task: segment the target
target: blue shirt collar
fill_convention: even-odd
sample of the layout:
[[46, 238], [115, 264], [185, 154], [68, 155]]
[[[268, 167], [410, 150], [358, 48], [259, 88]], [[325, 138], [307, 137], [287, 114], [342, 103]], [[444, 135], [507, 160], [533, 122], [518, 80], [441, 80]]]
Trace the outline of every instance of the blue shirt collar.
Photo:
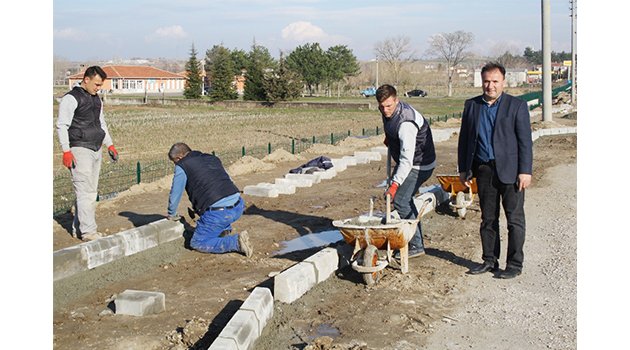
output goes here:
[[493, 104], [491, 106], [485, 99], [483, 94], [482, 96], [482, 100], [485, 104], [486, 106], [491, 107], [498, 106], [504, 94], [505, 93], [501, 93], [501, 94]]

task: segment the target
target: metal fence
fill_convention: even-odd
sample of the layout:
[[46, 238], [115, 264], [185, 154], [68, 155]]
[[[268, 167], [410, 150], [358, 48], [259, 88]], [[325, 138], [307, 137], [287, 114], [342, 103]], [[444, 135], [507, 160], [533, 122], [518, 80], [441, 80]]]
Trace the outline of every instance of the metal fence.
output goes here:
[[[116, 163], [103, 162], [99, 179], [99, 184], [97, 200], [102, 200], [115, 197], [118, 193], [124, 191], [137, 184], [153, 182], [173, 173], [173, 163], [165, 158], [164, 160], [145, 162], [126, 162], [122, 160]], [[312, 138], [292, 139], [290, 143], [269, 143], [265, 146], [261, 146], [250, 148], [241, 147], [241, 149], [212, 151], [212, 153], [220, 158], [225, 165], [231, 164], [246, 155], [261, 158], [278, 149], [283, 149], [294, 154], [303, 152], [314, 144], [335, 144], [344, 139], [351, 136], [358, 137], [368, 137], [378, 135], [383, 132], [377, 128], [363, 129], [360, 135], [351, 135], [350, 131], [342, 133], [331, 133], [326, 135], [314, 136]], [[69, 171], [65, 171], [56, 174], [53, 179], [53, 217], [65, 213], [71, 209], [75, 200], [75, 196]]]

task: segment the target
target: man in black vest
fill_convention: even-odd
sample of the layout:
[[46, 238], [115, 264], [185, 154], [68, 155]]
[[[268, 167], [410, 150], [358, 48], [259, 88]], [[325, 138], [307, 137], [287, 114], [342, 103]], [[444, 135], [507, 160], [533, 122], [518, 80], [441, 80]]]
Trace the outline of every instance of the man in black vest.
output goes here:
[[[390, 194], [393, 201], [394, 207], [402, 219], [416, 219], [418, 214], [413, 198], [421, 185], [429, 179], [436, 165], [436, 157], [431, 130], [427, 121], [421, 114], [408, 104], [398, 99], [396, 90], [393, 86], [386, 84], [378, 88], [376, 92], [376, 97], [382, 117], [386, 137], [385, 142], [388, 147], [390, 154], [396, 165], [386, 194]], [[416, 232], [409, 242], [409, 258], [425, 254], [423, 241], [421, 224], [419, 222]]]
[[235, 251], [244, 253], [247, 257], [251, 257], [253, 250], [250, 243], [247, 230], [235, 235], [222, 235], [222, 233], [232, 231], [231, 224], [241, 217], [245, 205], [239, 190], [232, 181], [222, 165], [220, 159], [213, 155], [191, 150], [189, 146], [184, 143], [175, 143], [168, 152], [169, 159], [175, 163], [174, 175], [169, 197], [168, 216], [169, 220], [180, 220], [177, 210], [182, 194], [185, 189], [194, 210], [199, 217], [190, 245], [195, 250], [206, 253], [223, 253]]
[[99, 177], [102, 159], [101, 147], [104, 143], [108, 148], [108, 153], [114, 163], [118, 160], [118, 153], [114, 146], [105, 122], [101, 100], [97, 94], [102, 87], [107, 76], [104, 70], [98, 66], [93, 66], [86, 69], [81, 83], [76, 86], [61, 99], [58, 112], [57, 129], [59, 139], [63, 153], [63, 163], [71, 172], [73, 186], [76, 197], [72, 235], [86, 241], [98, 239], [102, 236], [97, 230], [97, 225], [95, 219], [95, 210]]
[[483, 263], [467, 272], [474, 275], [489, 272], [498, 272], [500, 251], [499, 216], [501, 203], [506, 214], [508, 231], [507, 262], [506, 269], [498, 273], [499, 278], [513, 278], [520, 275], [523, 267], [525, 232], [524, 194], [531, 181], [533, 157], [530, 118], [528, 106], [525, 101], [503, 92], [505, 81], [505, 69], [501, 64], [490, 62], [483, 67], [481, 71], [483, 94], [465, 101], [464, 109], [458, 143], [458, 166], [461, 182], [470, 187], [472, 178], [476, 176], [482, 220], [480, 228]]

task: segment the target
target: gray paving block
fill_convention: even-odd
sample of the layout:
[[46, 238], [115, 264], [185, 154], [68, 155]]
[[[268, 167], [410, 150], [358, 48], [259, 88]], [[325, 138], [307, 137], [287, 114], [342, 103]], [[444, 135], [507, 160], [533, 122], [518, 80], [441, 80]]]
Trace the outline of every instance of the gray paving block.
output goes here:
[[285, 173], [285, 178], [290, 179], [304, 179], [311, 180], [313, 184], [321, 183], [321, 179], [317, 173], [309, 174], [301, 174], [287, 173], [286, 175]]
[[291, 303], [296, 300], [313, 287], [317, 282], [315, 269], [313, 264], [300, 262], [284, 271], [274, 277], [274, 299], [286, 303]]
[[240, 308], [242, 310], [249, 310], [253, 312], [258, 323], [259, 336], [269, 320], [273, 317], [273, 297], [270, 289], [262, 287], [256, 287], [245, 301]]
[[183, 233], [185, 229], [183, 224], [178, 221], [172, 221], [165, 218], [148, 224], [150, 226], [154, 226], [157, 230], [157, 235], [159, 244], [175, 240], [179, 238], [183, 238]]
[[346, 166], [352, 166], [357, 165], [357, 159], [353, 156], [343, 156], [341, 159], [346, 162]]
[[333, 166], [337, 173], [345, 171], [347, 168], [347, 166], [346, 161], [341, 158], [335, 158], [331, 159]]
[[225, 338], [217, 337], [208, 349], [209, 350], [237, 350], [239, 349], [234, 339], [229, 339]]
[[107, 236], [90, 242], [82, 243], [86, 250], [87, 262], [88, 270], [110, 262], [125, 256], [125, 245], [124, 240], [121, 236], [113, 235], [111, 236]]
[[165, 311], [165, 294], [160, 292], [130, 290], [126, 290], [116, 296], [115, 302], [116, 314], [136, 316], [143, 316], [151, 314], [156, 314]]
[[255, 342], [262, 330], [258, 329], [258, 323], [254, 311], [239, 309], [232, 317], [228, 323], [223, 329], [219, 335], [218, 338], [230, 339], [235, 341], [238, 349], [253, 349], [254, 342]]
[[372, 147], [371, 150], [372, 152], [376, 152], [380, 154], [382, 155], [380, 156], [387, 156], [388, 150], [389, 149], [385, 146], [375, 146], [377, 147]]
[[336, 176], [337, 174], [337, 172], [335, 168], [334, 167], [323, 171], [318, 171], [317, 173], [322, 180], [329, 179], [330, 179]]
[[304, 263], [312, 263], [315, 270], [316, 278], [316, 283], [320, 283], [325, 280], [329, 278], [337, 269], [339, 264], [339, 259], [338, 254], [336, 249], [332, 248], [325, 248], [320, 251], [304, 260]]
[[118, 233], [115, 235], [121, 237], [123, 244], [123, 248], [125, 256], [132, 255], [136, 253], [156, 246], [159, 244], [158, 237], [158, 230], [152, 227], [147, 228], [144, 227], [140, 228], [135, 228]]
[[380, 161], [381, 159], [381, 153], [377, 152], [365, 151], [355, 151], [354, 154], [355, 157], [367, 157], [369, 161]]
[[294, 194], [296, 191], [296, 187], [295, 185], [287, 184], [280, 184], [262, 183], [258, 183], [257, 186], [263, 188], [275, 189], [277, 190], [279, 194]]
[[256, 185], [248, 185], [243, 188], [243, 193], [247, 195], [263, 197], [275, 198], [279, 196], [279, 193], [277, 189], [273, 188], [260, 187]]
[[82, 245], [79, 245], [70, 247], [55, 251], [53, 254], [53, 279], [56, 281], [82, 271], [88, 270], [86, 252]]
[[355, 155], [354, 157], [356, 161], [356, 164], [366, 164], [370, 163], [371, 159], [371, 158], [366, 155]]
[[285, 184], [292, 185], [296, 187], [312, 187], [313, 183], [312, 180], [303, 178], [276, 178], [275, 180], [275, 184], [283, 185]]
[[540, 136], [540, 132], [537, 130], [532, 132], [532, 141], [533, 141], [537, 140]]

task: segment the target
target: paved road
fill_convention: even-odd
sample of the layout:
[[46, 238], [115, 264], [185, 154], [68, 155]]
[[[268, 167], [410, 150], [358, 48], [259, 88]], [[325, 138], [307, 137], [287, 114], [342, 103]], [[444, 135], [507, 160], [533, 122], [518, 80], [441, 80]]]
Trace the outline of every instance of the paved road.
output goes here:
[[[488, 273], [480, 276], [467, 276], [459, 306], [450, 319], [445, 319], [443, 323], [429, 339], [426, 349], [576, 349], [577, 342], [577, 167], [575, 163], [561, 165], [551, 168], [545, 177], [544, 186], [529, 189], [526, 196], [527, 235], [525, 249], [525, 263], [523, 275], [511, 280], [499, 280]], [[505, 223], [501, 229], [505, 238]]]

